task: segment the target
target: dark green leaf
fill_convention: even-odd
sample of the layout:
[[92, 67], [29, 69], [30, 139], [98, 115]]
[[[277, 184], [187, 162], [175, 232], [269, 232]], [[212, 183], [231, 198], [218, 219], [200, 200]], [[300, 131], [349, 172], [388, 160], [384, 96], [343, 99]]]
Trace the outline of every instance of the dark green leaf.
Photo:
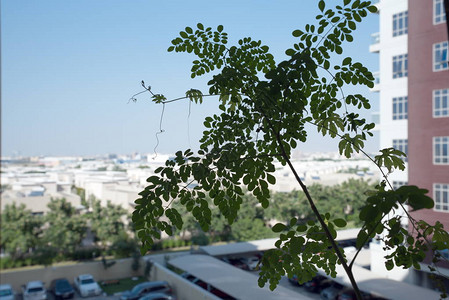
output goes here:
[[342, 228], [346, 226], [347, 224], [347, 222], [343, 219], [335, 219], [333, 222], [336, 226]]
[[325, 2], [324, 0], [320, 0], [318, 4], [318, 6], [320, 10], [321, 11], [323, 12], [325, 8]]
[[281, 223], [279, 223], [275, 224], [272, 228], [272, 231], [278, 233], [285, 230], [286, 229], [286, 225], [285, 225]]
[[372, 13], [376, 13], [378, 11], [376, 6], [370, 6], [366, 9]]

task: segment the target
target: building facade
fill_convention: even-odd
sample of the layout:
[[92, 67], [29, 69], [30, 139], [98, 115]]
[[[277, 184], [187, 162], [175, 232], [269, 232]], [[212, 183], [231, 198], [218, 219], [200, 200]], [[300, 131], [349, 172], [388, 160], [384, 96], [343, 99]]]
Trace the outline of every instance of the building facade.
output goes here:
[[[421, 219], [433, 225], [437, 221], [443, 223], [444, 227], [449, 231], [449, 80], [448, 35], [443, 0], [383, 0], [378, 2], [380, 23], [380, 32], [373, 35], [374, 39], [369, 52], [379, 53], [379, 81], [372, 91], [380, 93], [380, 148], [393, 147], [406, 153], [406, 172], [396, 171], [388, 177], [394, 188], [406, 184], [415, 185], [428, 190], [435, 203], [435, 208], [411, 213], [415, 219]], [[431, 288], [436, 288], [435, 281], [430, 280], [427, 265], [423, 264], [421, 270], [394, 270], [390, 274], [374, 263], [372, 267], [373, 272], [383, 273], [388, 277]], [[373, 261], [380, 259], [385, 255], [382, 244], [373, 245], [372, 253]], [[449, 263], [441, 263], [438, 271], [449, 277]], [[449, 259], [449, 250], [441, 251], [442, 256]], [[448, 280], [443, 280], [448, 289], [449, 284]], [[430, 263], [430, 256], [426, 263]], [[409, 225], [409, 231], [413, 230]]]
[[[412, 214], [416, 219], [421, 219], [433, 225], [437, 221], [441, 222], [446, 230], [449, 230], [449, 76], [448, 35], [443, 0], [409, 0], [409, 14], [410, 20], [408, 34], [408, 46], [409, 68], [408, 80], [409, 118], [408, 134], [409, 146], [409, 183], [429, 190], [429, 195], [435, 200], [435, 208], [426, 210], [421, 210]], [[434, 283], [428, 279], [427, 266], [423, 265], [422, 271], [414, 271], [415, 281], [432, 288]], [[442, 263], [439, 271], [447, 276], [449, 275], [449, 263]], [[442, 255], [449, 259], [449, 253], [445, 250]], [[449, 288], [449, 282], [445, 283]]]
[[[379, 72], [375, 74], [378, 78], [372, 92], [379, 92], [379, 110], [380, 122], [377, 127], [380, 135], [380, 149], [394, 147], [408, 155], [408, 46], [408, 0], [382, 0], [377, 3], [380, 27], [378, 32], [372, 34], [372, 43], [370, 47], [370, 53], [379, 53]], [[388, 278], [403, 281], [411, 281], [408, 271], [398, 267], [388, 272], [383, 263], [385, 255], [390, 254], [383, 250], [384, 246], [379, 242], [370, 244], [372, 262], [371, 271]], [[405, 171], [396, 170], [387, 177], [394, 188], [408, 184], [408, 161], [405, 157]], [[397, 211], [394, 213], [404, 215], [404, 211]]]

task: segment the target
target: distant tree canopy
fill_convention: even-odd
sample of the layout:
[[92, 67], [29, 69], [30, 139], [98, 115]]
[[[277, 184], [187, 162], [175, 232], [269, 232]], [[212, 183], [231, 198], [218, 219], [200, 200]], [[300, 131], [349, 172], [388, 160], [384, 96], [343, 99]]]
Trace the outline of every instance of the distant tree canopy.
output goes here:
[[[231, 226], [217, 208], [212, 208], [212, 222], [209, 231], [203, 232], [199, 224], [191, 214], [182, 213], [184, 225], [183, 231], [178, 231], [182, 238], [188, 233], [194, 236], [205, 233], [211, 242], [218, 241], [247, 241], [275, 237], [274, 233], [270, 230], [269, 223], [277, 221], [287, 224], [293, 218], [297, 218], [299, 223], [306, 223], [313, 218], [313, 213], [309, 206], [304, 191], [295, 190], [291, 192], [275, 192], [271, 195], [269, 208], [264, 209], [253, 195], [246, 193], [236, 221]], [[362, 222], [358, 218], [358, 214], [363, 206], [366, 193], [375, 189], [375, 185], [361, 179], [351, 179], [338, 185], [326, 186], [316, 183], [308, 187], [311, 194], [316, 200], [317, 208], [329, 211], [337, 218], [342, 218], [354, 227], [361, 226]], [[184, 213], [182, 205], [174, 202], [173, 207]]]
[[87, 230], [86, 218], [78, 212], [76, 210], [67, 200], [63, 198], [61, 199], [52, 199], [48, 205], [49, 211], [44, 217], [46, 227], [43, 232], [42, 241], [45, 245], [58, 250], [56, 251], [62, 254], [68, 254], [74, 251], [80, 244]]
[[109, 246], [121, 238], [127, 235], [125, 225], [123, 221], [123, 217], [126, 216], [126, 210], [118, 205], [114, 205], [108, 200], [106, 206], [102, 206], [100, 201], [94, 198], [91, 203], [92, 207], [92, 210], [89, 217], [91, 226], [90, 227], [96, 238], [96, 240], [102, 248]]
[[31, 211], [26, 209], [24, 204], [17, 206], [15, 203], [11, 205], [6, 205], [1, 214], [1, 247], [12, 259], [17, 260], [23, 258], [29, 251], [37, 246], [39, 242], [39, 238], [42, 232], [43, 218], [40, 216], [32, 216]]
[[[61, 199], [51, 199], [48, 205], [49, 211], [44, 215], [35, 215], [23, 204], [18, 207], [15, 203], [5, 206], [1, 213], [1, 243], [0, 247], [7, 255], [2, 261], [2, 268], [27, 264], [51, 264], [53, 260], [88, 259], [92, 259], [94, 251], [98, 257], [97, 249], [87, 249], [82, 247], [81, 243], [89, 230], [94, 234], [95, 240], [101, 251], [111, 254], [116, 254], [122, 257], [127, 253], [130, 255], [136, 251], [137, 244], [134, 240], [134, 234], [124, 225], [124, 220], [129, 217], [124, 209], [108, 202], [106, 206], [102, 207], [99, 200], [91, 198], [92, 213], [77, 210], [65, 198]], [[6, 260], [12, 263], [8, 265], [4, 264]]]

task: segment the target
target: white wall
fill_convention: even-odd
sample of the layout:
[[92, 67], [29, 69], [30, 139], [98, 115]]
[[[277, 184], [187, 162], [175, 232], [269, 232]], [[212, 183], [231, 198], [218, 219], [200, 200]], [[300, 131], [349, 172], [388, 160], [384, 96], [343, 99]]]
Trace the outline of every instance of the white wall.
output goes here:
[[[407, 77], [397, 78], [393, 79], [393, 56], [400, 55], [408, 53], [407, 44], [407, 34], [399, 36], [393, 37], [393, 15], [408, 10], [408, 0], [382, 0], [379, 13], [380, 19], [380, 58], [380, 95], [379, 99], [380, 103], [380, 149], [392, 147], [393, 143], [393, 139], [407, 139], [407, 120], [393, 120], [392, 101], [393, 97], [407, 96]], [[404, 171], [396, 171], [388, 177], [390, 181], [408, 181], [407, 169]]]

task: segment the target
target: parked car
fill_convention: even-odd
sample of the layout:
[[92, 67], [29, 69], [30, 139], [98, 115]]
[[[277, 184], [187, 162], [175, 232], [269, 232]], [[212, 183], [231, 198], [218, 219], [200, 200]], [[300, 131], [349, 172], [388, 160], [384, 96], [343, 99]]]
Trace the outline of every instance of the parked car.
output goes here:
[[[339, 293], [337, 299], [340, 300], [357, 300], [357, 297], [354, 290], [351, 288], [343, 288]], [[381, 299], [386, 300], [383, 298], [379, 298], [371, 295], [371, 294], [361, 291], [362, 299], [368, 300], [379, 300]]]
[[175, 296], [162, 293], [156, 292], [155, 293], [151, 293], [144, 296], [140, 298], [138, 299], [140, 300], [176, 300]]
[[222, 299], [229, 300], [235, 300], [235, 298], [220, 290], [216, 288], [194, 276], [186, 272], [180, 275], [182, 276], [182, 277], [188, 280], [204, 289], [218, 297]]
[[325, 300], [337, 300], [337, 298], [343, 287], [341, 284], [334, 282], [328, 287], [324, 289], [320, 292], [320, 299]]
[[[353, 289], [349, 288], [345, 288], [339, 292], [337, 299], [340, 300], [357, 300], [356, 294], [355, 293]], [[367, 299], [369, 298], [363, 295], [363, 299]]]
[[261, 267], [260, 258], [256, 256], [252, 256], [252, 257], [245, 258], [244, 261], [250, 270], [255, 270]]
[[222, 260], [227, 263], [233, 265], [233, 266], [243, 270], [250, 270], [249, 266], [247, 264], [243, 258], [223, 258]]
[[133, 288], [130, 290], [123, 292], [120, 297], [121, 300], [136, 300], [148, 294], [158, 292], [156, 293], [160, 293], [171, 294], [172, 291], [167, 281], [153, 281], [151, 282], [145, 282], [138, 284]]
[[15, 293], [12, 288], [10, 284], [1, 284], [0, 287], [0, 300], [15, 300]]
[[102, 290], [98, 284], [94, 279], [92, 275], [88, 274], [83, 274], [76, 277], [75, 277], [74, 281], [74, 285], [82, 297], [95, 296], [102, 294]]
[[54, 295], [55, 299], [69, 299], [74, 297], [75, 292], [73, 288], [70, 284], [67, 279], [63, 278], [59, 278], [52, 281], [50, 285], [50, 290], [53, 295]]
[[292, 285], [298, 286], [302, 286], [302, 284], [300, 284], [298, 280], [298, 276], [297, 275], [293, 275], [290, 279], [289, 277], [288, 280]]
[[308, 291], [314, 293], [320, 293], [320, 291], [330, 286], [333, 282], [333, 281], [324, 276], [318, 275], [314, 277], [309, 281], [305, 283], [304, 284], [304, 288]]
[[43, 300], [47, 299], [47, 292], [42, 281], [31, 281], [26, 284], [26, 285], [22, 287], [23, 295], [23, 300]]

